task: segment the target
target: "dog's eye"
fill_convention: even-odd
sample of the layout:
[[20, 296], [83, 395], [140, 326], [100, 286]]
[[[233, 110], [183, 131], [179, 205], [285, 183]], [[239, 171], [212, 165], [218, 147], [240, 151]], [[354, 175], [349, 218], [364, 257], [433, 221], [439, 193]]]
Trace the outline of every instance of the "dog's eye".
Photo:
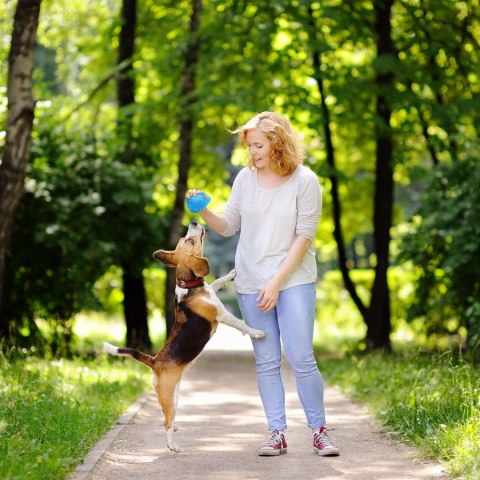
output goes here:
[[187, 239], [189, 243], [191, 243], [193, 245], [195, 244], [195, 240], [192, 238], [188, 238], [190, 239]]

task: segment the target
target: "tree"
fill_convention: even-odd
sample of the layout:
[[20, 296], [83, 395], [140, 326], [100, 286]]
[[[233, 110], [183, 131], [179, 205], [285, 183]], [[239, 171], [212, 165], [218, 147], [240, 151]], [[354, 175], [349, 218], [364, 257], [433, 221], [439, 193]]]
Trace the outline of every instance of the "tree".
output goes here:
[[478, 345], [480, 330], [478, 269], [479, 247], [478, 223], [479, 219], [477, 186], [479, 181], [478, 157], [479, 153], [478, 132], [480, 104], [480, 87], [478, 83], [480, 8], [475, 2], [450, 2], [442, 0], [434, 4], [429, 1], [418, 4], [403, 4], [402, 19], [406, 31], [415, 31], [417, 40], [413, 42], [405, 37], [398, 37], [399, 50], [403, 55], [412, 103], [417, 110], [425, 143], [434, 165], [416, 169], [414, 179], [420, 195], [419, 201], [401, 242], [400, 259], [412, 261], [418, 274], [407, 320], [420, 319], [427, 335], [459, 335], [468, 347], [473, 348]]
[[7, 91], [8, 105], [6, 142], [0, 167], [0, 332], [8, 338], [9, 332], [8, 324], [1, 320], [3, 283], [5, 268], [5, 262], [9, 239], [16, 212], [22, 195], [25, 172], [29, 157], [35, 105], [32, 86], [33, 56], [40, 11], [41, 0], [19, 0], [15, 14], [9, 61], [8, 82]]
[[[122, 24], [120, 33], [118, 59], [120, 70], [117, 79], [117, 99], [119, 110], [117, 134], [121, 142], [120, 160], [125, 163], [134, 164], [136, 154], [134, 146], [135, 142], [132, 134], [133, 124], [133, 110], [135, 103], [135, 83], [132, 63], [135, 50], [135, 37], [137, 13], [137, 0], [123, 0], [122, 5], [121, 18]], [[127, 329], [126, 338], [127, 345], [148, 349], [151, 349], [151, 341], [149, 337], [146, 293], [142, 271], [143, 263], [131, 257], [123, 259], [122, 266], [123, 290], [124, 298], [123, 302], [125, 319]]]
[[339, 172], [336, 164], [331, 125], [331, 113], [326, 101], [327, 94], [322, 69], [322, 48], [326, 49], [331, 48], [325, 40], [319, 39], [319, 30], [316, 25], [315, 15], [311, 5], [308, 6], [308, 12], [305, 22], [308, 27], [313, 75], [319, 91], [321, 116], [329, 178], [331, 185], [332, 209], [334, 228], [333, 233], [337, 247], [339, 266], [345, 286], [367, 326], [366, 342], [368, 348], [374, 349], [379, 348], [390, 350], [390, 333], [391, 327], [389, 293], [387, 276], [389, 261], [390, 230], [392, 223], [393, 199], [393, 142], [390, 124], [391, 111], [390, 100], [393, 82], [393, 74], [390, 68], [391, 60], [395, 55], [391, 32], [391, 12], [393, 1], [374, 0], [374, 34], [377, 57], [375, 81], [375, 158], [373, 224], [374, 250], [376, 261], [370, 303], [367, 307], [358, 294], [351, 275], [342, 226], [342, 211], [339, 193]]
[[480, 279], [478, 273], [480, 269], [480, 191], [478, 187], [480, 181], [479, 150], [478, 145], [464, 161], [444, 162], [436, 168], [422, 199], [421, 207], [409, 223], [408, 233], [403, 237], [401, 259], [413, 262], [418, 273], [415, 283], [415, 298], [408, 313], [410, 321], [420, 317], [425, 327], [427, 335], [443, 334], [458, 335], [466, 339], [466, 346], [472, 349], [478, 348], [480, 341]]
[[351, 278], [346, 246], [341, 222], [342, 218], [342, 207], [339, 192], [339, 182], [335, 151], [331, 126], [331, 113], [326, 101], [327, 94], [324, 82], [321, 68], [322, 64], [322, 53], [319, 46], [322, 43], [326, 46], [325, 42], [319, 42], [318, 35], [313, 9], [309, 5], [307, 23], [310, 40], [313, 71], [313, 76], [318, 87], [320, 96], [321, 116], [325, 144], [326, 156], [326, 160], [329, 167], [328, 174], [331, 186], [332, 213], [334, 226], [333, 234], [337, 247], [338, 263], [346, 290], [348, 291], [355, 305], [366, 322], [367, 316], [367, 308], [358, 294], [355, 284]]
[[367, 345], [371, 348], [383, 348], [390, 351], [390, 332], [391, 328], [390, 309], [390, 296], [387, 275], [389, 265], [390, 245], [390, 230], [392, 225], [394, 184], [393, 179], [393, 135], [390, 123], [392, 113], [391, 96], [394, 79], [393, 71], [390, 66], [395, 57], [395, 49], [393, 43], [391, 29], [391, 16], [393, 0], [374, 0], [375, 23], [374, 27], [377, 58], [377, 65], [375, 83], [377, 91], [375, 111], [376, 116], [375, 141], [375, 179], [374, 202], [374, 248], [376, 259], [374, 282], [372, 288], [371, 300], [367, 313]]
[[[196, 78], [196, 73], [200, 43], [198, 37], [202, 7], [202, 0], [192, 0], [192, 7], [190, 20], [189, 37], [183, 58], [184, 62], [180, 88], [179, 131], [180, 131], [179, 144], [178, 178], [173, 208], [171, 213], [168, 237], [168, 249], [174, 249], [183, 231], [182, 222], [183, 218], [185, 197], [187, 191], [188, 175], [191, 162], [192, 140], [194, 125], [194, 113]], [[175, 286], [175, 269], [167, 269], [166, 292], [165, 302], [167, 334], [172, 330], [175, 319], [175, 310], [173, 302]]]
[[[87, 290], [103, 265], [131, 265], [136, 275], [151, 264], [151, 251], [167, 247], [167, 230], [174, 245], [183, 231], [185, 190], [190, 186], [209, 190], [216, 209], [228, 195], [225, 148], [233, 139], [226, 131], [260, 110], [274, 109], [288, 116], [304, 137], [309, 150], [306, 162], [319, 176], [324, 188], [324, 214], [316, 240], [321, 272], [339, 266], [346, 287], [365, 322], [370, 322], [369, 337], [388, 316], [385, 279], [396, 250], [380, 244], [390, 242], [388, 224], [398, 226], [417, 208], [419, 196], [437, 165], [466, 160], [465, 144], [478, 145], [478, 112], [479, 8], [474, 2], [444, 0], [339, 2], [244, 2], [217, 0], [201, 5], [201, 25], [192, 32], [192, 0], [164, 3], [153, 0], [138, 2], [131, 54], [116, 59], [118, 31], [126, 32], [126, 22], [119, 22], [116, 8], [122, 2], [73, 0], [68, 12], [57, 2], [43, 3], [38, 38], [56, 64], [56, 76], [47, 78], [39, 67], [35, 69], [35, 92], [42, 105], [33, 135], [32, 156], [26, 178], [28, 189], [21, 204], [39, 213], [33, 216], [18, 210], [15, 222], [15, 252], [27, 245], [28, 235], [35, 237], [35, 247], [47, 247], [41, 261], [28, 265], [31, 257], [17, 258], [24, 253], [10, 255], [15, 273], [15, 290], [27, 298], [26, 315], [36, 319], [39, 312], [61, 318], [84, 302], [71, 292]], [[41, 267], [62, 279], [67, 308], [60, 309], [61, 289], [51, 289], [50, 277], [41, 278]], [[89, 241], [102, 241], [103, 261], [88, 269], [88, 260], [98, 258]], [[124, 100], [116, 101], [115, 78], [126, 87]], [[79, 241], [70, 236], [70, 229], [93, 232]], [[73, 265], [66, 256], [81, 248], [80, 265]], [[242, 153], [235, 149], [231, 160], [235, 168], [242, 166]], [[356, 268], [369, 268], [364, 277], [366, 285], [356, 281]], [[389, 20], [381, 9], [391, 10], [391, 29], [375, 19]], [[377, 252], [372, 251], [371, 240], [377, 227], [383, 232], [375, 240]], [[56, 236], [50, 235], [55, 214], [60, 220]], [[358, 259], [351, 253], [358, 244], [366, 249]], [[6, 107], [0, 101], [0, 120], [6, 122]], [[0, 9], [13, 17], [12, 1]], [[396, 311], [392, 302], [391, 320], [395, 329]], [[6, 24], [0, 24], [0, 35], [7, 36]], [[59, 274], [66, 267], [75, 279]], [[99, 21], [87, 21], [86, 11]], [[390, 181], [395, 168], [395, 191]], [[4, 61], [0, 73], [7, 73]], [[46, 83], [54, 80], [56, 89]], [[395, 205], [389, 205], [394, 192]], [[173, 271], [168, 271], [173, 286]]]

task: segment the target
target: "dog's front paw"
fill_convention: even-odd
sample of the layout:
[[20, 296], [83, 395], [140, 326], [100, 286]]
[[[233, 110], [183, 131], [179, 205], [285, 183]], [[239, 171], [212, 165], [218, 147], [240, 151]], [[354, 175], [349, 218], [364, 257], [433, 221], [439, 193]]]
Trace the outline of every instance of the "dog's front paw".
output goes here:
[[258, 339], [263, 338], [266, 334], [266, 332], [259, 330], [255, 329], [251, 329], [247, 332], [252, 339]]
[[236, 270], [234, 269], [232, 269], [226, 276], [227, 281], [232, 281], [236, 276]]

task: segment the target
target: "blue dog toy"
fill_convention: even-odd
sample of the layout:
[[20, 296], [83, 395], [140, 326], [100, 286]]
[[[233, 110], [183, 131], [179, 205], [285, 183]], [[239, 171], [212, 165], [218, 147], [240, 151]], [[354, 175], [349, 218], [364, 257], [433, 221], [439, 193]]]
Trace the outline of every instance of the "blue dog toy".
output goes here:
[[196, 196], [192, 196], [186, 199], [186, 206], [191, 212], [196, 213], [202, 210], [207, 207], [210, 202], [211, 198], [205, 193], [200, 191]]

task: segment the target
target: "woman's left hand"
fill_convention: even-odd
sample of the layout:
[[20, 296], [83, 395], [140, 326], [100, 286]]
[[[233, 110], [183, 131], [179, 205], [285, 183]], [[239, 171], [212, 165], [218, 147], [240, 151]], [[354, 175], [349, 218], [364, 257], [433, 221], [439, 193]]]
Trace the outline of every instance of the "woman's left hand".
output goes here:
[[274, 279], [270, 279], [272, 280], [268, 281], [257, 297], [257, 302], [261, 302], [257, 305], [257, 309], [261, 311], [266, 312], [273, 309], [277, 305], [280, 287]]

